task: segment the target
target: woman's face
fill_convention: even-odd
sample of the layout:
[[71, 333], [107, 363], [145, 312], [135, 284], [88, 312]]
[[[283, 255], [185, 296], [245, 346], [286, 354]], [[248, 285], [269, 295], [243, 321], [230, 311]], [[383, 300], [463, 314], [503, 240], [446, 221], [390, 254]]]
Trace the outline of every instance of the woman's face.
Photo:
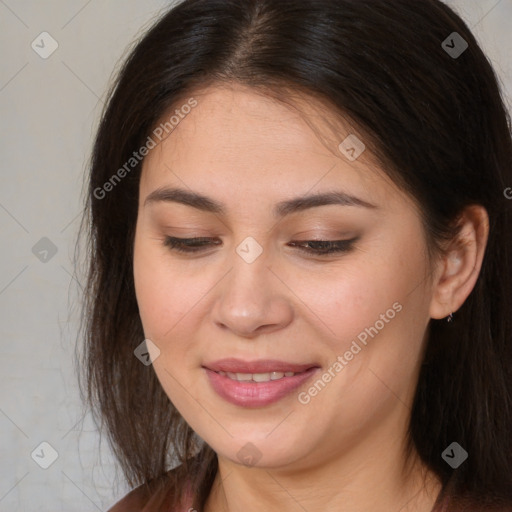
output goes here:
[[[346, 130], [326, 145], [309, 125], [328, 116], [312, 99], [305, 99], [302, 105], [310, 123], [296, 111], [241, 86], [208, 89], [167, 139], [150, 151], [143, 164], [134, 250], [134, 273], [137, 299], [145, 335], [161, 352], [152, 351], [154, 370], [166, 393], [189, 425], [223, 458], [250, 465], [270, 467], [305, 467], [334, 458], [365, 441], [374, 455], [383, 456], [405, 435], [419, 369], [432, 296], [423, 227], [413, 202], [393, 185], [373, 160], [369, 149], [359, 155], [347, 141], [344, 152], [337, 147], [351, 134]], [[203, 244], [195, 242], [196, 252], [180, 252], [165, 243], [167, 237], [212, 239]], [[325, 245], [306, 241], [348, 241], [338, 245], [339, 252], [320, 254]], [[315, 201], [310, 198], [325, 194], [338, 194], [337, 201]], [[164, 189], [181, 189], [181, 194], [171, 193], [149, 196]]]

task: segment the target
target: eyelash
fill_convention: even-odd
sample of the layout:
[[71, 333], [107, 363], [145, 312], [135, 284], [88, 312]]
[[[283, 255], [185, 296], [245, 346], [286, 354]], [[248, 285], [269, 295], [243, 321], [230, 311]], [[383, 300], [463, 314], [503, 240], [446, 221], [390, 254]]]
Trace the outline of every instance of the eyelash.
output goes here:
[[[336, 253], [345, 253], [350, 251], [358, 238], [348, 240], [327, 241], [319, 240], [309, 240], [289, 242], [300, 250], [309, 254], [319, 256], [324, 256]], [[213, 238], [198, 237], [200, 238], [178, 238], [169, 236], [164, 239], [163, 245], [177, 252], [190, 254], [201, 252], [204, 248], [206, 242], [210, 242]], [[319, 244], [327, 247], [327, 249], [310, 249], [301, 247], [297, 244]], [[186, 243], [199, 243], [203, 245], [200, 247], [189, 245]]]

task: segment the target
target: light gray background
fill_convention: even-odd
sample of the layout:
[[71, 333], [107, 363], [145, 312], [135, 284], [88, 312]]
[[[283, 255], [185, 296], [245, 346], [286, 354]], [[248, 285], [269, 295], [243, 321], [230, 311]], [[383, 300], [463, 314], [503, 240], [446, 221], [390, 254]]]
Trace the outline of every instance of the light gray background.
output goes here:
[[[1, 59], [0, 76], [1, 142], [0, 233], [2, 244], [0, 255], [0, 306], [2, 327], [0, 370], [0, 511], [105, 511], [129, 490], [116, 467], [106, 440], [101, 444], [89, 413], [82, 417], [72, 359], [78, 323], [79, 284], [73, 277], [73, 254], [82, 206], [82, 184], [93, 136], [113, 72], [130, 45], [171, 2], [162, 0], [54, 0], [50, 1], [0, 0], [0, 31]], [[469, 24], [498, 72], [510, 108], [512, 93], [512, 0], [450, 0], [449, 4], [456, 9]], [[30, 456], [41, 442], [48, 442], [59, 453], [56, 461], [45, 471]], [[58, 49], [47, 59], [41, 58], [30, 45], [45, 30], [58, 42]], [[33, 246], [43, 237], [50, 238], [58, 252], [44, 263], [32, 251]], [[50, 455], [48, 449], [38, 450], [39, 461]]]

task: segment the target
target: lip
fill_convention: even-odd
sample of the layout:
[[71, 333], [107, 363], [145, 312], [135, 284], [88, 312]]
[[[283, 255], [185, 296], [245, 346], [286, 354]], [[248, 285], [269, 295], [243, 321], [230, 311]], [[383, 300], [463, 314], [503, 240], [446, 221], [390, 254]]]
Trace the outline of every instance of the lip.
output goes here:
[[203, 364], [204, 367], [215, 372], [222, 371], [236, 373], [265, 373], [274, 371], [281, 372], [292, 372], [299, 373], [314, 367], [319, 367], [319, 365], [314, 363], [299, 364], [276, 360], [245, 361], [240, 359], [232, 358], [227, 358], [208, 363]]
[[[307, 381], [320, 369], [318, 365], [310, 364], [296, 364], [272, 360], [248, 362], [234, 359], [223, 359], [203, 366], [213, 390], [222, 398], [233, 405], [249, 408], [263, 407], [281, 400]], [[286, 371], [299, 373], [296, 375], [266, 382], [237, 381], [216, 373], [220, 371], [238, 373], [265, 373], [273, 371], [286, 372]]]

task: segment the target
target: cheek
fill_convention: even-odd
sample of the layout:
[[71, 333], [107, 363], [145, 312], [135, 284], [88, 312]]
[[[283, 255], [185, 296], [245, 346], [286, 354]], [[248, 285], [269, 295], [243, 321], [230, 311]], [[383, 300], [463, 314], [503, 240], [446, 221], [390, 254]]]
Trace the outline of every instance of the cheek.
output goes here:
[[[423, 278], [427, 263], [423, 255], [421, 243], [409, 243], [404, 239], [388, 244], [335, 265], [329, 274], [303, 273], [301, 277], [297, 276], [297, 294], [307, 307], [304, 311], [313, 311], [315, 315], [309, 315], [324, 335], [315, 337], [319, 350], [326, 354], [326, 365], [331, 366], [340, 355], [344, 358], [343, 367], [344, 378], [335, 380], [340, 384], [346, 379], [344, 386], [357, 381], [375, 378], [371, 372], [364, 376], [368, 367], [387, 381], [407, 381], [411, 376], [419, 356], [428, 317], [428, 295], [425, 288]], [[373, 394], [379, 390], [378, 384], [368, 382]]]
[[208, 294], [218, 280], [218, 276], [214, 273], [198, 270], [197, 263], [188, 265], [185, 261], [175, 262], [155, 240], [136, 239], [134, 250], [134, 277], [136, 297], [145, 336], [156, 343], [164, 355], [172, 349], [172, 360], [176, 360], [189, 352], [193, 354], [195, 348], [194, 337], [199, 327], [199, 317], [206, 314], [205, 305], [208, 301]]
[[295, 279], [296, 294], [305, 305], [304, 311], [313, 312], [312, 320], [316, 318], [315, 322], [325, 333], [325, 339], [330, 341], [331, 348], [338, 354], [342, 351], [347, 350], [352, 340], [367, 328], [378, 322], [378, 327], [382, 327], [381, 314], [394, 320], [398, 306], [392, 304], [402, 303], [413, 285], [413, 272], [402, 266], [399, 273], [396, 262], [389, 261], [381, 251], [379, 258], [359, 258], [345, 264], [336, 265], [336, 269], [326, 273], [315, 272], [305, 273]]
[[[311, 334], [337, 355], [348, 350], [353, 339], [378, 322], [377, 329], [382, 324], [381, 315], [385, 314], [388, 319], [394, 313], [393, 304], [399, 303], [408, 311], [408, 302], [416, 296], [410, 293], [417, 285], [425, 263], [418, 248], [421, 244], [408, 243], [405, 239], [393, 240], [388, 237], [386, 242], [378, 243], [372, 250], [353, 254], [334, 262], [316, 263], [306, 267], [294, 265], [281, 260], [272, 266], [274, 271], [290, 289], [289, 293], [276, 283], [276, 294], [288, 293], [288, 300], [294, 303], [299, 322], [306, 321], [316, 332]], [[219, 299], [215, 293], [215, 285], [225, 270], [224, 266], [218, 267], [218, 273], [212, 265], [208, 271], [195, 263], [183, 261], [175, 262], [157, 240], [144, 237], [142, 232], [135, 240], [134, 253], [134, 276], [137, 301], [146, 337], [164, 341], [168, 333], [173, 329], [175, 334], [190, 322], [190, 318], [209, 314], [204, 309], [206, 304], [212, 307], [212, 300]]]
[[170, 330], [182, 315], [181, 311], [184, 301], [180, 299], [189, 288], [181, 285], [169, 264], [163, 257], [163, 250], [157, 246], [154, 240], [146, 241], [136, 237], [134, 249], [134, 280], [136, 297], [140, 315], [146, 337], [152, 339], [160, 345], [158, 342], [166, 332]]

